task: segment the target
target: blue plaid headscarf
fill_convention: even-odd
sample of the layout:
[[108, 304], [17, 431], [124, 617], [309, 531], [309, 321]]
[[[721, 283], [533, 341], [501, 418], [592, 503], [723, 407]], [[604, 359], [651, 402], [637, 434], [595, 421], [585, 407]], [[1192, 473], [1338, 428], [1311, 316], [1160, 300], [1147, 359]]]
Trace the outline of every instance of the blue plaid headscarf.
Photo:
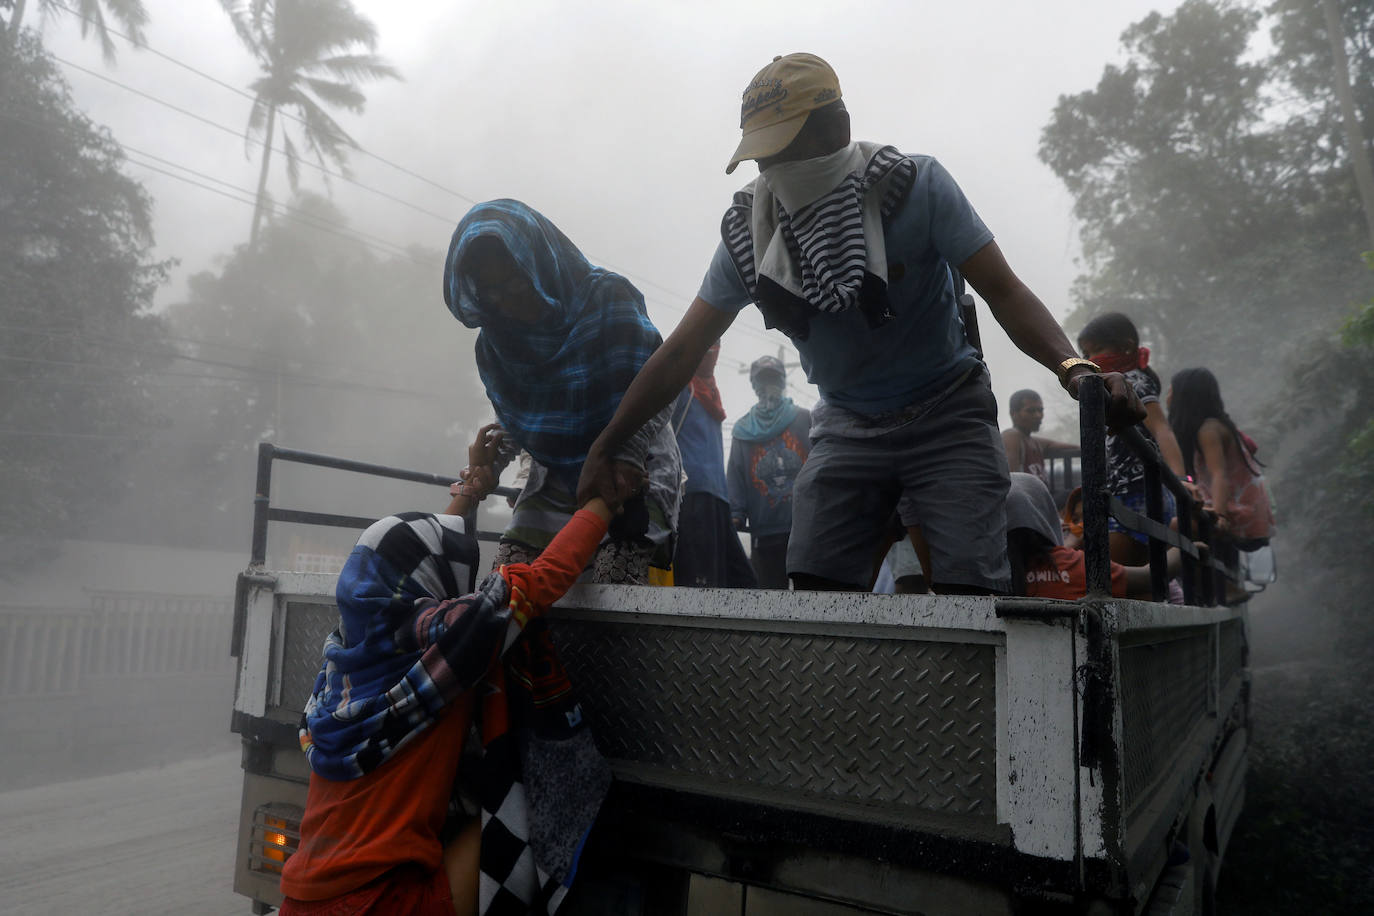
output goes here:
[[511, 637], [507, 582], [495, 572], [474, 592], [473, 582], [478, 553], [476, 540], [465, 532], [462, 518], [410, 512], [384, 518], [366, 529], [344, 566], [335, 589], [341, 624], [325, 641], [322, 666], [300, 722], [300, 743], [316, 773], [333, 780], [353, 779], [372, 771], [436, 721], [451, 702], [479, 681]]
[[[594, 439], [609, 422], [634, 377], [662, 340], [648, 316], [642, 294], [625, 278], [590, 264], [574, 244], [544, 216], [519, 201], [503, 199], [475, 205], [458, 225], [449, 247], [444, 274], [444, 298], [452, 314], [466, 326], [480, 329], [476, 347], [477, 366], [487, 394], [504, 429], [540, 463], [568, 476], [577, 474]], [[531, 326], [501, 316], [493, 303], [480, 301], [464, 259], [474, 241], [485, 236], [500, 242], [546, 304], [546, 314]]]

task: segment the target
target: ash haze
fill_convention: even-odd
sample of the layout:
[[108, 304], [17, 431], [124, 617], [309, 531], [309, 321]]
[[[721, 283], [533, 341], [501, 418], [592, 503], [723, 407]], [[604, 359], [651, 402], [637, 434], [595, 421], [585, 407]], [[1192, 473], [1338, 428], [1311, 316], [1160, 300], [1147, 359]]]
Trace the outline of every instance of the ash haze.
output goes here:
[[[249, 902], [231, 889], [246, 755], [229, 722], [241, 665], [230, 653], [234, 584], [248, 557], [258, 443], [452, 475], [466, 463], [466, 445], [492, 412], [475, 369], [474, 336], [442, 304], [442, 259], [455, 224], [475, 201], [516, 197], [545, 213], [595, 262], [634, 281], [665, 337], [694, 298], [733, 192], [757, 174], [753, 162], [726, 176], [744, 84], [776, 54], [813, 51], [835, 66], [856, 137], [938, 157], [967, 193], [1016, 272], [1062, 320], [1082, 268], [1074, 199], [1037, 153], [1061, 97], [1093, 94], [1107, 67], [1127, 61], [1121, 34], [1153, 12], [1176, 19], [1130, 59], [1175, 63], [1159, 94], [1124, 95], [1122, 122], [1105, 121], [1085, 140], [1050, 132], [1063, 148], [1139, 146], [1132, 168], [1108, 169], [1081, 212], [1127, 214], [1104, 271], [1090, 278], [1096, 301], [1149, 303], [1159, 366], [1216, 369], [1231, 414], [1259, 443], [1277, 513], [1281, 579], [1249, 607], [1241, 655], [1205, 652], [1246, 669], [1246, 715], [1218, 715], [1222, 682], [1211, 679], [1210, 720], [1246, 724], [1251, 781], [1221, 877], [1221, 913], [1374, 912], [1374, 709], [1352, 685], [1374, 680], [1374, 564], [1374, 276], [1359, 259], [1374, 212], [1357, 212], [1352, 148], [1332, 125], [1340, 91], [1324, 67], [1320, 7], [1340, 8], [1365, 125], [1374, 125], [1374, 0], [1082, 0], [825, 3], [643, 0], [350, 0], [377, 27], [377, 52], [402, 78], [360, 82], [364, 112], [328, 111], [361, 146], [347, 160], [354, 182], [324, 179], [303, 161], [295, 197], [280, 153], [271, 156], [271, 200], [348, 228], [332, 237], [296, 219], [269, 220], [270, 244], [247, 245], [263, 147], [243, 138], [259, 69], [216, 0], [146, 0], [145, 50], [116, 38], [113, 65], [72, 14], [78, 0], [28, 0], [24, 28], [38, 30], [73, 103], [129, 154], [93, 142], [29, 44], [25, 95], [0, 84], [0, 223], [24, 225], [0, 251], [0, 407], [0, 495], [0, 912], [247, 913]], [[426, 486], [277, 463], [271, 505], [369, 519], [404, 510], [443, 511], [447, 478]], [[1019, 353], [981, 305], [981, 332], [1004, 427], [1010, 393], [1029, 386], [1044, 397], [1046, 438], [1074, 438], [1078, 413], [1051, 373]], [[265, 568], [317, 572], [325, 627], [336, 621], [328, 595], [357, 530], [274, 525]], [[717, 377], [732, 421], [755, 401], [742, 370], [760, 354], [796, 351], [746, 308], [725, 337]], [[75, 210], [140, 222], [90, 176], [126, 175], [146, 188], [156, 242], [150, 253], [129, 239], [109, 257]], [[1190, 713], [1174, 694], [1187, 672], [1157, 659], [1163, 728]], [[478, 525], [499, 532], [510, 517], [504, 499], [486, 500]], [[161, 285], [120, 279], [162, 258], [173, 261]], [[1205, 153], [1179, 157], [1153, 136], [1160, 124]], [[312, 672], [321, 640], [299, 638], [296, 669]], [[794, 369], [788, 393], [809, 408], [817, 393]], [[47, 102], [54, 123], [34, 123], [23, 100]], [[59, 125], [85, 146], [35, 137]], [[1162, 607], [1146, 615], [1183, 646]], [[255, 620], [291, 628], [266, 602]], [[1228, 612], [1186, 608], [1183, 625]], [[8, 174], [37, 193], [10, 194]], [[24, 5], [0, 0], [0, 18]]]
[[[1094, 86], [1105, 63], [1119, 59], [1118, 35], [1153, 9], [1167, 14], [1177, 3], [1050, 0], [1043, 2], [871, 3], [846, 14], [829, 5], [770, 2], [447, 3], [416, 0], [402, 4], [361, 0], [354, 5], [379, 27], [379, 53], [399, 69], [404, 80], [366, 84], [366, 113], [338, 118], [363, 147], [464, 196], [445, 193], [359, 154], [350, 158], [355, 179], [446, 217], [437, 219], [336, 180], [333, 199], [355, 227], [400, 244], [441, 249], [469, 202], [507, 195], [542, 209], [595, 262], [627, 274], [645, 293], [653, 319], [666, 336], [691, 301], [718, 237], [719, 220], [731, 193], [755, 174], [750, 162], [728, 177], [723, 167], [738, 138], [738, 100], [745, 81], [775, 55], [804, 49], [824, 56], [838, 72], [857, 136], [938, 157], [964, 188], [1017, 272], [1058, 316], [1067, 313], [1078, 245], [1069, 196], [1035, 152], [1056, 97]], [[66, 69], [78, 104], [124, 143], [244, 188], [255, 187], [259, 147], [246, 157], [242, 140], [82, 72]], [[159, 299], [163, 306], [179, 301], [188, 275], [205, 269], [247, 235], [250, 207], [131, 165], [154, 198], [158, 255], [181, 261]], [[248, 115], [249, 100], [121, 42], [116, 66], [106, 67], [94, 42], [81, 40], [74, 19], [49, 21], [44, 40], [58, 56], [240, 131]], [[148, 0], [147, 44], [236, 87], [249, 84], [256, 67], [214, 4]], [[1022, 386], [1041, 390], [1051, 419], [1073, 415], [1052, 376], [1019, 353], [980, 308], [982, 333], [1000, 404]], [[785, 342], [748, 309], [727, 336], [718, 376], [731, 418], [749, 409], [754, 397], [739, 369]], [[434, 264], [434, 333], [454, 331], [439, 294], [440, 263]], [[279, 202], [290, 194], [278, 160], [269, 187]], [[809, 405], [816, 393], [796, 372], [792, 396]], [[324, 191], [318, 172], [304, 168], [301, 188]]]

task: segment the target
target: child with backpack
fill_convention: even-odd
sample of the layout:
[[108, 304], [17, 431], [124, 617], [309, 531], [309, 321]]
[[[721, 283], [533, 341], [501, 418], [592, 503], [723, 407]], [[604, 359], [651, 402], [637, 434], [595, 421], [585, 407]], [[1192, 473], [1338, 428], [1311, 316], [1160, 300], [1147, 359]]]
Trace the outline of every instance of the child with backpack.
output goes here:
[[1271, 504], [1259, 462], [1254, 456], [1258, 446], [1239, 430], [1226, 411], [1215, 375], [1205, 367], [1181, 370], [1172, 377], [1168, 397], [1169, 422], [1181, 448], [1187, 472], [1194, 480], [1204, 500], [1204, 508], [1216, 514], [1219, 530], [1230, 537], [1241, 551], [1253, 551], [1268, 544], [1275, 528]]

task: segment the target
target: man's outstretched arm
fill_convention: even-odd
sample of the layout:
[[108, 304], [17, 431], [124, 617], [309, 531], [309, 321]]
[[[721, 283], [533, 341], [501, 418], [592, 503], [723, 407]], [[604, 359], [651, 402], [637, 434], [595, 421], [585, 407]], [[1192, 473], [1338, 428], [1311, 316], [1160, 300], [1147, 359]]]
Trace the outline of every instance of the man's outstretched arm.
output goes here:
[[1076, 454], [1081, 448], [1078, 443], [1061, 441], [1037, 437], [1033, 437], [1040, 446], [1045, 457], [1051, 458], [1066, 454]]
[[718, 309], [699, 297], [693, 301], [681, 322], [643, 366], [624, 395], [614, 416], [592, 445], [582, 469], [578, 487], [579, 503], [613, 487], [605, 478], [612, 473], [611, 459], [631, 435], [672, 401], [687, 385], [706, 352], [732, 324], [736, 314]]
[[[1056, 374], [1059, 366], [1064, 360], [1078, 355], [1056, 320], [1040, 300], [1013, 272], [995, 242], [990, 242], [958, 266], [958, 270], [988, 304], [993, 315], [1019, 349]], [[1120, 373], [1103, 373], [1108, 396], [1107, 423], [1112, 428], [1134, 425], [1144, 419], [1145, 412], [1132, 387]], [[1076, 398], [1081, 375], [1092, 370], [1083, 367], [1072, 369], [1067, 385], [1070, 394]]]

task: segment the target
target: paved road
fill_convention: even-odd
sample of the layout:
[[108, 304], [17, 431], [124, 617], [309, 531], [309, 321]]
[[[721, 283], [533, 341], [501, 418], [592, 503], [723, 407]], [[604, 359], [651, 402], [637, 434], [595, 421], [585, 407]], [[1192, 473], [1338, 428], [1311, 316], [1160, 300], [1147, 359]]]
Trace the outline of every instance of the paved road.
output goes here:
[[151, 769], [0, 793], [0, 912], [25, 916], [83, 914], [119, 916], [153, 916], [159, 914], [210, 916], [246, 916], [250, 911], [247, 899], [234, 894], [231, 888], [241, 777], [237, 751]]

